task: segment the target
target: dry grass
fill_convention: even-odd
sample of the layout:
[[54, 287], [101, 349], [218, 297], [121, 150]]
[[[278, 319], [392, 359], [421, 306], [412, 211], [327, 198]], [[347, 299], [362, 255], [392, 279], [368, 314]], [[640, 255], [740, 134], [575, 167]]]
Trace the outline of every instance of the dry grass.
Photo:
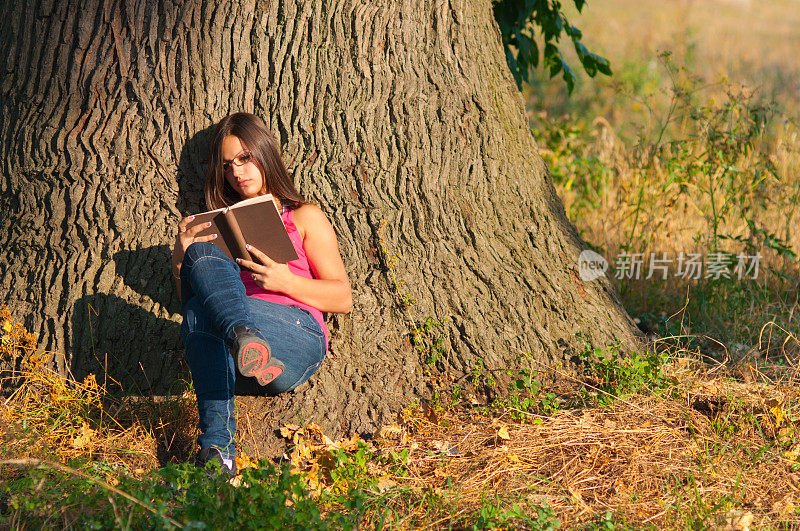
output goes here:
[[[329, 512], [346, 511], [341, 498], [359, 482], [373, 502], [358, 518], [374, 523], [389, 509], [396, 517], [387, 522], [389, 528], [437, 528], [470, 526], [487, 504], [534, 517], [543, 506], [567, 528], [596, 523], [607, 514], [609, 521], [634, 527], [671, 528], [720, 526], [740, 518], [762, 528], [799, 525], [794, 506], [800, 502], [800, 419], [795, 369], [767, 365], [747, 357], [712, 367], [698, 361], [696, 354], [671, 355], [665, 369], [673, 384], [655, 391], [633, 394], [614, 400], [609, 408], [593, 405], [592, 384], [558, 372], [545, 378], [562, 383], [546, 391], [557, 391], [564, 407], [550, 415], [459, 402], [446, 408], [423, 403], [405, 409], [396, 424], [384, 427], [369, 443], [356, 438], [332, 442], [315, 426], [283, 428], [291, 449], [289, 457]], [[164, 464], [157, 449], [171, 440], [167, 433], [194, 433], [194, 403], [188, 396], [173, 400], [167, 408], [122, 400], [110, 401], [91, 378], [81, 383], [69, 382], [43, 371], [25, 372], [23, 385], [4, 401], [0, 414], [5, 429], [2, 458], [43, 458], [61, 461], [104, 461], [121, 474], [138, 475]], [[347, 478], [339, 475], [360, 449], [366, 449], [365, 463]], [[504, 525], [530, 526], [512, 515]], [[740, 377], [749, 370], [751, 383], [739, 383], [730, 376]], [[336, 458], [335, 451], [351, 457], [344, 465]]]
[[197, 420], [193, 394], [187, 393], [179, 397], [127, 397], [109, 394], [90, 374], [83, 382], [63, 378], [49, 369], [49, 354], [35, 349], [35, 338], [14, 320], [7, 307], [0, 307], [0, 322], [3, 328], [1, 359], [12, 369], [0, 374], [0, 388], [13, 390], [0, 402], [0, 459], [45, 458], [62, 462], [95, 460], [104, 462], [126, 473], [141, 473], [169, 462], [185, 460], [193, 445]]
[[[597, 118], [592, 128], [582, 130], [585, 142], [565, 143], [542, 148], [543, 154], [555, 167], [568, 163], [564, 158], [565, 149], [581, 149], [580, 155], [597, 164], [597, 182], [593, 183], [595, 197], [586, 198], [586, 188], [564, 183], [559, 190], [567, 208], [582, 230], [587, 240], [602, 248], [616, 250], [633, 243], [639, 252], [659, 251], [676, 254], [680, 252], [707, 251], [715, 222], [717, 235], [748, 235], [746, 218], [750, 218], [794, 247], [800, 250], [800, 234], [794, 230], [800, 210], [797, 203], [800, 193], [796, 176], [800, 168], [800, 131], [789, 124], [783, 126], [782, 135], [774, 146], [741, 146], [739, 153], [716, 164], [708, 162], [707, 153], [715, 148], [686, 130], [678, 145], [659, 144], [631, 145], [620, 140], [606, 120]], [[772, 266], [783, 269], [786, 264], [767, 253], [765, 258], [774, 259]], [[739, 173], [725, 176], [724, 163], [729, 163], [729, 171]], [[743, 101], [738, 111], [745, 112], [751, 107]], [[693, 170], [692, 165], [706, 164], [701, 170]]]
[[[530, 87], [527, 92], [532, 125], [568, 213], [586, 241], [611, 260], [623, 252], [648, 254], [710, 253], [715, 247], [732, 252], [762, 252], [761, 275], [752, 282], [677, 279], [674, 264], [667, 279], [615, 279], [626, 309], [656, 329], [675, 353], [671, 368], [678, 384], [665, 395], [633, 395], [607, 409], [577, 409], [544, 419], [540, 425], [515, 427], [504, 446], [521, 461], [503, 465], [487, 460], [471, 485], [476, 486], [502, 468], [514, 471], [499, 489], [524, 488], [526, 474], [548, 479], [534, 484], [569, 527], [607, 510], [636, 527], [713, 527], [727, 514], [751, 514], [757, 528], [796, 528], [799, 494], [796, 378], [800, 351], [798, 260], [746, 223], [783, 240], [789, 250], [800, 255], [800, 235], [796, 230], [800, 192], [800, 134], [796, 100], [800, 83], [800, 18], [797, 2], [608, 0], [590, 4], [584, 15], [571, 19], [584, 31], [586, 46], [610, 59], [616, 76], [580, 83], [571, 99], [557, 83]], [[743, 142], [753, 110], [768, 118], [751, 141]], [[480, 436], [489, 438], [496, 427], [487, 419]], [[726, 143], [710, 133], [715, 130], [727, 133]], [[719, 236], [740, 236], [739, 242]], [[546, 450], [538, 440], [555, 446]], [[691, 353], [679, 348], [691, 343]]]
[[[585, 239], [610, 261], [614, 273], [624, 253], [638, 254], [643, 262], [639, 276], [614, 279], [626, 310], [632, 315], [649, 321], [661, 335], [704, 335], [704, 352], [722, 351], [737, 343], [761, 348], [764, 355], [780, 344], [782, 357], [796, 358], [799, 349], [800, 324], [797, 318], [800, 270], [800, 234], [795, 230], [800, 214], [800, 182], [795, 178], [800, 168], [800, 132], [785, 125], [786, 134], [770, 145], [716, 146], [685, 133], [683, 142], [633, 145], [620, 140], [606, 120], [597, 119], [594, 126], [587, 129], [568, 120], [551, 122], [548, 146], [541, 149], [554, 174], [568, 213]], [[732, 253], [731, 280], [716, 281], [705, 278], [713, 252], [717, 250]], [[680, 277], [677, 270], [680, 255], [702, 254], [703, 276], [697, 280]], [[760, 254], [758, 273], [738, 282], [732, 268], [739, 253], [750, 257]], [[666, 278], [647, 278], [649, 258], [666, 258], [670, 267]], [[719, 156], [708, 155], [719, 149]]]
[[[704, 527], [751, 522], [759, 528], [800, 525], [794, 506], [800, 501], [800, 484], [797, 404], [798, 392], [788, 379], [782, 386], [765, 382], [739, 384], [689, 358], [674, 358], [667, 369], [678, 384], [657, 394], [638, 394], [615, 400], [611, 407], [578, 407], [547, 415], [525, 413], [527, 422], [513, 422], [508, 409], [492, 414], [462, 405], [442, 410], [420, 407], [404, 410], [402, 421], [382, 429], [378, 438], [368, 444], [374, 464], [387, 456], [409, 450], [405, 474], [392, 473], [386, 466], [369, 465], [369, 473], [378, 479], [378, 490], [394, 487], [408, 488], [420, 498], [427, 492], [441, 496], [436, 503], [409, 504], [408, 497], [388, 498], [379, 510], [393, 509], [401, 516], [392, 527], [440, 528], [464, 526], [486, 503], [497, 503], [509, 509], [515, 502], [523, 514], [536, 515], [536, 507], [549, 506], [567, 530], [596, 522], [609, 512], [611, 521], [635, 527], [669, 528]], [[323, 489], [341, 489], [341, 485], [331, 480], [332, 450], [344, 448], [354, 453], [358, 446], [354, 440], [334, 443], [326, 440], [316, 426], [285, 433], [295, 443], [291, 461]], [[573, 404], [579, 401], [576, 388], [562, 390], [562, 397]]]
[[[742, 102], [727, 119], [733, 122], [749, 120], [748, 111], [760, 107], [775, 113], [753, 147], [729, 161], [740, 168], [764, 168], [765, 160], [774, 165], [775, 174], [753, 179], [760, 186], [742, 190], [735, 199], [758, 209], [758, 220], [796, 246], [800, 241], [795, 231], [798, 192], [796, 175], [800, 169], [800, 115], [797, 111], [797, 96], [800, 89], [800, 11], [795, 0], [767, 2], [718, 0], [705, 1], [605, 0], [591, 3], [582, 15], [573, 14], [570, 19], [583, 29], [589, 47], [610, 59], [615, 73], [613, 77], [585, 78], [570, 98], [561, 83], [552, 82], [525, 88], [532, 121], [544, 152], [565, 156], [545, 133], [547, 122], [558, 121], [563, 114], [571, 115], [569, 122], [594, 139], [575, 146], [609, 167], [611, 181], [595, 183], [597, 195], [593, 212], [575, 211], [578, 225], [586, 224], [587, 238], [598, 245], [624, 242], [630, 233], [639, 190], [644, 187], [647, 218], [638, 218], [642, 241], [664, 250], [689, 250], [694, 236], [708, 225], [708, 198], [702, 195], [713, 175], [706, 171], [690, 184], [690, 195], [676, 202], [674, 188], [664, 188], [667, 180], [675, 177], [675, 153], [663, 149], [670, 141], [692, 140], [693, 161], [708, 148], [703, 130], [713, 119], [689, 115], [684, 111], [721, 107], [728, 101]], [[563, 186], [561, 190], [568, 208], [588, 199], [586, 190]], [[744, 229], [741, 219], [725, 219], [727, 232], [736, 233]], [[691, 102], [688, 108], [669, 109], [675, 102], [676, 90]], [[650, 148], [658, 148], [651, 165], [642, 163]], [[670, 53], [671, 69], [664, 68], [661, 52]], [[765, 205], [752, 203], [765, 195], [776, 202]], [[602, 219], [613, 216], [602, 225], [594, 225], [594, 218]]]
[[149, 437], [141, 424], [126, 422], [129, 411], [123, 412], [121, 407], [103, 407], [102, 392], [91, 375], [83, 382], [70, 382], [43, 368], [37, 371], [16, 373], [24, 383], [4, 401], [0, 413], [6, 437], [2, 453], [4, 458], [48, 457], [64, 463], [77, 458], [103, 460], [113, 465], [129, 464], [134, 469], [153, 468], [157, 463], [154, 438]]

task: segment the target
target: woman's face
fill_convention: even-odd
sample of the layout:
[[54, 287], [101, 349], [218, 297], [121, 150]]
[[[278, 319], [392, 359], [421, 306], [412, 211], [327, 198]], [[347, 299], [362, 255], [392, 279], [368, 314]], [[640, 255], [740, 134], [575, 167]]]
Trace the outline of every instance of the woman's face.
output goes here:
[[264, 180], [254, 158], [238, 137], [230, 135], [223, 139], [221, 151], [224, 175], [227, 181], [243, 199], [253, 198], [261, 194], [264, 184]]

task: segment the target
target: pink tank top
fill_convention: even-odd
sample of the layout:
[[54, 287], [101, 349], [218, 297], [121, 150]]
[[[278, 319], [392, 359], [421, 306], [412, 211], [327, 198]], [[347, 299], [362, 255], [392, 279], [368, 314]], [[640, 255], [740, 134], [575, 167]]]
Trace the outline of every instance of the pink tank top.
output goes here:
[[[244, 272], [239, 273], [246, 290], [245, 295], [276, 303], [295, 306], [309, 311], [319, 325], [325, 337], [325, 350], [327, 350], [329, 333], [321, 312], [317, 309], [309, 305], [296, 300], [283, 293], [264, 289], [258, 286], [253, 280], [249, 272]], [[315, 278], [309, 265], [303, 245], [303, 241], [293, 221], [293, 210], [284, 209], [281, 217], [298, 256], [296, 260], [289, 261], [287, 265], [292, 273], [307, 278]]]

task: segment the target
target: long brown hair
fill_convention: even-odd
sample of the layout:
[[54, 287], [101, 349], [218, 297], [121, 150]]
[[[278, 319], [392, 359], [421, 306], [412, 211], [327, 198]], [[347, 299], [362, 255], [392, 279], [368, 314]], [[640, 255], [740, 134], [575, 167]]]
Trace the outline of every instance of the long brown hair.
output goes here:
[[211, 140], [208, 173], [205, 186], [205, 198], [209, 210], [232, 205], [242, 199], [225, 178], [221, 153], [223, 140], [230, 135], [236, 136], [254, 157], [264, 183], [260, 194], [269, 193], [278, 198], [288, 210], [296, 209], [306, 202], [297, 190], [285, 167], [277, 141], [261, 119], [251, 113], [235, 113], [225, 117], [214, 128]]

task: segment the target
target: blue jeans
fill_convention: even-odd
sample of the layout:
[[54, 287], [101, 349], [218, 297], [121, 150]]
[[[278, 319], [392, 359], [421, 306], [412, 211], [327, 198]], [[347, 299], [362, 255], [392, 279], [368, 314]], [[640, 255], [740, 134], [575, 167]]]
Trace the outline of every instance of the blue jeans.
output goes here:
[[275, 303], [247, 296], [239, 274], [239, 266], [214, 245], [205, 241], [191, 244], [186, 251], [180, 271], [183, 321], [180, 330], [197, 397], [200, 434], [197, 440], [201, 448], [215, 447], [220, 450], [224, 458], [233, 458], [235, 453], [233, 441], [236, 428], [234, 409], [234, 393], [238, 379], [255, 380], [245, 377], [238, 372], [226, 341], [234, 327], [242, 325], [257, 328], [270, 346], [272, 356], [284, 363], [285, 369], [278, 377], [265, 387], [254, 385], [250, 387], [263, 389], [263, 393], [272, 395], [291, 390], [303, 383], [319, 368], [325, 356], [325, 339], [318, 323], [310, 313], [302, 308]]

